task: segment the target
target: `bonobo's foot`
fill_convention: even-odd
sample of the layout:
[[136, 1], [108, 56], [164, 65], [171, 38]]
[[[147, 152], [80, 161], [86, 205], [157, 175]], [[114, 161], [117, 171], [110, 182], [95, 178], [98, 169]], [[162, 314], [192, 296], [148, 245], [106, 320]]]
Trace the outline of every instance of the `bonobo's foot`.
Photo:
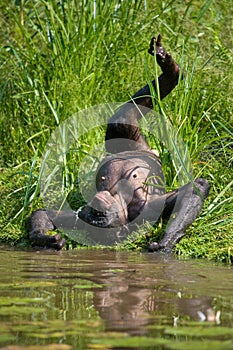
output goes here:
[[150, 44], [150, 46], [148, 50], [148, 54], [149, 53], [154, 56], [154, 55], [156, 49], [156, 55], [159, 55], [161, 58], [165, 59], [166, 55], [166, 51], [163, 49], [162, 44], [161, 42], [162, 38], [161, 34], [159, 34], [157, 39], [156, 41], [156, 37], [152, 37]]
[[174, 75], [179, 75], [180, 69], [179, 65], [176, 63], [170, 54], [166, 52], [166, 51], [162, 46], [161, 39], [162, 41], [162, 37], [159, 33], [157, 40], [154, 36], [151, 40], [150, 45], [150, 46], [148, 50], [149, 54], [153, 55], [154, 56], [156, 50], [156, 59], [164, 74], [171, 77]]
[[210, 188], [208, 181], [204, 179], [200, 178], [195, 180], [193, 185], [190, 183], [180, 188], [177, 192], [176, 201], [175, 200], [174, 210], [169, 221], [165, 234], [163, 238], [159, 243], [155, 242], [151, 243], [148, 248], [149, 252], [160, 251], [166, 252], [171, 252], [174, 247], [180, 240], [184, 236], [187, 229], [193, 222], [196, 218], [200, 212], [203, 205], [204, 199], [208, 196]]
[[32, 214], [29, 219], [29, 238], [31, 242], [32, 246], [36, 246], [46, 248], [58, 250], [61, 250], [64, 246], [66, 242], [64, 238], [63, 239], [59, 233], [55, 235], [52, 236], [46, 235], [46, 232], [55, 230], [57, 228], [56, 227], [53, 222], [49, 217], [45, 209], [40, 209], [32, 213]]

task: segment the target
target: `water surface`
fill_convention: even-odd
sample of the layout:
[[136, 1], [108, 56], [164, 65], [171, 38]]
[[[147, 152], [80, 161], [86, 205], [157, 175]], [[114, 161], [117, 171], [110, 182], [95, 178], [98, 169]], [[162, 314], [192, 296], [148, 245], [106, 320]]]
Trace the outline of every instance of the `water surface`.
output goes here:
[[48, 350], [59, 349], [164, 349], [191, 350], [200, 349], [233, 349], [233, 272], [232, 267], [194, 260], [190, 261], [181, 261], [173, 257], [157, 254], [86, 250], [54, 252], [43, 251], [37, 252], [8, 250], [3, 247], [0, 251], [0, 349], [26, 349], [31, 350], [44, 349]]

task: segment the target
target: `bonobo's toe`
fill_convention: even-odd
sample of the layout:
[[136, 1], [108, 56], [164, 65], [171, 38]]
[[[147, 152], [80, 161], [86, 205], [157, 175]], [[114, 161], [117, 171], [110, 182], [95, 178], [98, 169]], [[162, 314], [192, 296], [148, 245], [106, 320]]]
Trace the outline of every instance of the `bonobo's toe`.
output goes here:
[[148, 51], [148, 53], [152, 55], [153, 56], [154, 56], [154, 52], [156, 44], [156, 38], [154, 37], [152, 37]]
[[156, 42], [156, 46], [162, 46], [161, 39], [162, 41], [162, 37], [161, 34], [159, 34]]
[[166, 52], [162, 46], [162, 45], [161, 41], [162, 37], [159, 33], [157, 40], [156, 37], [152, 37], [148, 51], [148, 53], [152, 55], [153, 56], [155, 55], [155, 51], [156, 49], [156, 53], [157, 59], [165, 59], [166, 55]]

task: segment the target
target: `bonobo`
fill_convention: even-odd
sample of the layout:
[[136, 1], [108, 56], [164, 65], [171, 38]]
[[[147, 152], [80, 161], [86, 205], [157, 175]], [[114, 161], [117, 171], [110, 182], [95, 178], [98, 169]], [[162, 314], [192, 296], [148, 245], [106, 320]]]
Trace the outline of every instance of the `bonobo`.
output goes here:
[[[29, 236], [31, 243], [35, 246], [51, 248], [59, 250], [65, 245], [65, 241], [58, 232], [55, 236], [46, 235], [46, 232], [59, 228], [81, 230], [87, 230], [96, 242], [106, 242], [109, 235], [114, 243], [125, 237], [139, 225], [145, 222], [155, 222], [159, 217], [170, 218], [163, 238], [159, 243], [150, 243], [149, 250], [167, 252], [172, 250], [177, 242], [185, 235], [185, 231], [193, 222], [201, 210], [203, 203], [209, 192], [209, 185], [207, 180], [199, 178], [171, 192], [165, 193], [163, 174], [159, 157], [150, 148], [145, 139], [140, 132], [139, 123], [140, 117], [154, 107], [148, 84], [133, 96], [132, 100], [124, 105], [112, 116], [108, 122], [105, 139], [105, 147], [108, 154], [98, 166], [96, 178], [96, 192], [92, 199], [85, 207], [78, 211], [56, 211], [40, 209], [31, 214], [29, 221]], [[152, 82], [153, 87], [162, 99], [173, 90], [182, 76], [179, 66], [172, 57], [162, 46], [160, 34], [157, 39], [153, 36], [148, 52], [152, 55], [156, 55], [156, 60], [162, 71], [158, 79]]]

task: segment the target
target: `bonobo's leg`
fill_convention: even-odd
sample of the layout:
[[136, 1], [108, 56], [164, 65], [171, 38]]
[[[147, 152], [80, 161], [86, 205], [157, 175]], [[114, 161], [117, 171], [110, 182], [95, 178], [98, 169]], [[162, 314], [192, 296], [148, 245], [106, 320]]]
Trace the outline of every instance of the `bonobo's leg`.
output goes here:
[[158, 243], [155, 242], [150, 244], [149, 251], [162, 251], [167, 252], [171, 251], [184, 235], [187, 228], [191, 225], [198, 215], [202, 207], [205, 198], [208, 196], [210, 187], [208, 181], [200, 178], [195, 180], [193, 185], [190, 183], [176, 190], [166, 194], [165, 208], [163, 213], [163, 217], [166, 218], [170, 217], [166, 231], [164, 236], [162, 240]]
[[[132, 150], [144, 150], [151, 151], [148, 145], [140, 133], [138, 122], [143, 114], [144, 116], [153, 106], [151, 94], [149, 85], [146, 85], [135, 94], [130, 102], [122, 106], [109, 120], [106, 133], [106, 150], [111, 153], [115, 153]], [[159, 35], [157, 41], [155, 37], [152, 38], [148, 52], [154, 56], [154, 49], [156, 52], [156, 60], [162, 70], [162, 74], [158, 78], [159, 89], [160, 98], [162, 99], [170, 93], [174, 89], [178, 82], [180, 73], [180, 67], [174, 60], [165, 50], [162, 46], [161, 41], [162, 37]], [[153, 80], [152, 84], [156, 92], [157, 91], [156, 84], [156, 80]], [[123, 142], [119, 142], [118, 138], [123, 138], [127, 140]], [[137, 142], [127, 142], [128, 139]], [[117, 142], [113, 142], [115, 138]]]

